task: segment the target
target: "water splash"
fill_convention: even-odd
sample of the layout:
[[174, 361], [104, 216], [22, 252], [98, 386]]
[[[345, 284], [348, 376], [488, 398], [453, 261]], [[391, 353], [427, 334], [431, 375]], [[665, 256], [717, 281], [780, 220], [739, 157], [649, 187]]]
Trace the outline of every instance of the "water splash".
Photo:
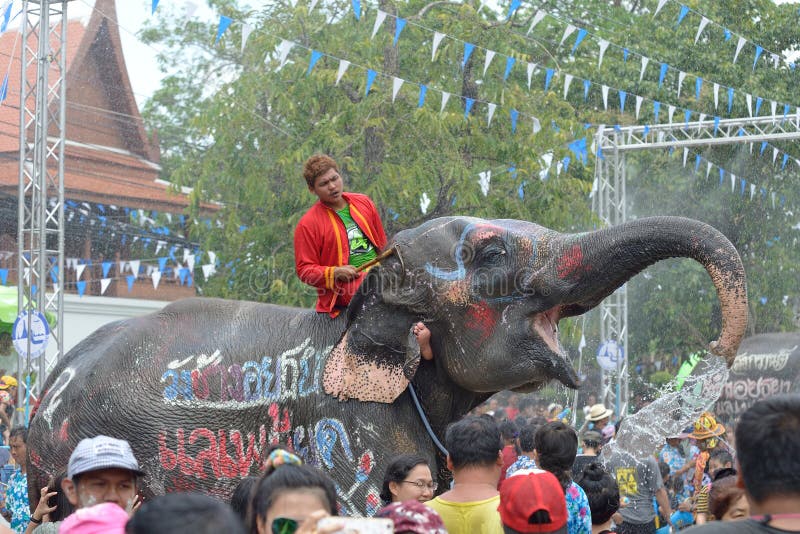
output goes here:
[[665, 386], [660, 397], [636, 413], [625, 418], [616, 437], [602, 449], [601, 458], [604, 463], [617, 451], [625, 452], [636, 458], [644, 458], [651, 455], [663, 445], [666, 437], [680, 434], [683, 429], [697, 420], [701, 413], [708, 410], [718, 399], [728, 378], [729, 371], [725, 361], [722, 357], [707, 353], [694, 369], [692, 374], [685, 379], [681, 388], [676, 390], [676, 378]]

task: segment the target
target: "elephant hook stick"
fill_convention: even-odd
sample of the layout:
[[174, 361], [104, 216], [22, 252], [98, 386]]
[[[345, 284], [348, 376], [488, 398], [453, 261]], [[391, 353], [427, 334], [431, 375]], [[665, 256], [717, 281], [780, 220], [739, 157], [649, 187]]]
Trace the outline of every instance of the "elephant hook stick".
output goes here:
[[363, 264], [355, 269], [359, 272], [365, 271], [389, 257], [395, 253], [395, 248], [393, 247], [386, 250], [380, 254], [375, 258]]

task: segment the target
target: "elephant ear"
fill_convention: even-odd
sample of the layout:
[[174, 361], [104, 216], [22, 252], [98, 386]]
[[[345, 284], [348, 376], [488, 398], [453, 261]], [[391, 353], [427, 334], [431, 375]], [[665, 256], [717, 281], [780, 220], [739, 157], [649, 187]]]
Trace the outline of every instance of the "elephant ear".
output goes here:
[[380, 290], [380, 277], [375, 268], [366, 278], [348, 310], [348, 326], [341, 339], [328, 356], [323, 374], [323, 385], [325, 392], [343, 401], [350, 399], [387, 403], [391, 403], [405, 390], [417, 371], [420, 361], [420, 349], [413, 333], [414, 315], [394, 305], [389, 305], [383, 301]]

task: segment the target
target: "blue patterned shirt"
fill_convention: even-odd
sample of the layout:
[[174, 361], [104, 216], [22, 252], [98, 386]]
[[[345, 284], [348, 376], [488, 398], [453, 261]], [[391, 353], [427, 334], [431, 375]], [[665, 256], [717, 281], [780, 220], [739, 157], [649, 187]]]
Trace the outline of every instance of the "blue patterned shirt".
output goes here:
[[565, 493], [568, 515], [567, 530], [568, 534], [591, 534], [592, 530], [591, 514], [587, 497], [583, 489], [574, 482], [571, 482]]
[[28, 495], [27, 475], [18, 468], [10, 477], [6, 495], [6, 507], [12, 515], [11, 526], [12, 530], [21, 534], [25, 532], [30, 520], [30, 515]]
[[526, 455], [520, 455], [514, 463], [509, 466], [506, 472], [506, 478], [510, 477], [513, 473], [519, 470], [526, 469], [536, 469], [537, 467], [533, 459]]

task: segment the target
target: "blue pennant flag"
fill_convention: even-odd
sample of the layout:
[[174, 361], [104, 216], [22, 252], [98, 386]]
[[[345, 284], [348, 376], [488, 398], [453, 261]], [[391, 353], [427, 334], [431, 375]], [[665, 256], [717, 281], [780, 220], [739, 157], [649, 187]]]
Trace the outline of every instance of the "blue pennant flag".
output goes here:
[[576, 38], [576, 40], [571, 51], [571, 55], [575, 55], [574, 54], [577, 48], [585, 38], [587, 34], [587, 30], [584, 29], [580, 29]]
[[511, 17], [514, 13], [521, 5], [521, 0], [512, 0], [507, 15], [507, 19], [510, 19]]
[[464, 117], [467, 118], [475, 101], [475, 99], [467, 97], [465, 99], [465, 108]]
[[518, 172], [515, 166], [510, 166], [508, 169], [508, 171], [513, 179], [516, 179], [518, 175]]
[[760, 149], [760, 155], [764, 155], [763, 154], [768, 144], [768, 142], [766, 141], [762, 141]]
[[719, 185], [722, 186], [724, 181], [725, 174], [725, 170], [724, 169], [720, 167], [719, 170], [719, 174], [720, 178]]
[[684, 112], [686, 126], [688, 129], [688, 124], [690, 120], [692, 112], [690, 109], [685, 109]]
[[9, 2], [9, 3], [3, 15], [3, 20], [0, 26], [0, 34], [6, 31], [10, 18], [13, 2]]
[[177, 245], [172, 245], [168, 253], [169, 258], [176, 262], [177, 262], [177, 260], [175, 256], [175, 252], [177, 248]]
[[667, 73], [669, 67], [667, 63], [662, 63], [661, 65], [659, 79], [658, 85], [660, 89], [662, 86]]
[[650, 131], [650, 127], [649, 125], [645, 125], [643, 131], [643, 135], [646, 136]]
[[714, 118], [714, 135], [716, 135], [719, 127], [720, 121], [720, 117], [716, 116]]
[[58, 266], [53, 266], [50, 271], [50, 274], [51, 280], [53, 284], [57, 284], [58, 282]]
[[159, 269], [163, 273], [166, 267], [166, 263], [168, 259], [167, 257], [159, 257], [158, 259]]
[[757, 97], [756, 101], [755, 110], [755, 116], [759, 116], [760, 109], [762, 105], [763, 101], [763, 97]]
[[746, 181], [743, 179], [741, 179], [740, 190], [740, 195], [743, 196], [744, 196], [745, 189], [746, 185]]
[[306, 75], [309, 75], [318, 61], [322, 57], [323, 53], [312, 49], [311, 51], [310, 60]]
[[524, 200], [524, 187], [525, 183], [524, 182], [520, 184], [518, 188], [518, 195], [521, 200]]
[[789, 104], [784, 104], [783, 116], [783, 120], [785, 121], [787, 117], [790, 108]]
[[367, 79], [366, 84], [365, 95], [368, 95], [370, 91], [372, 85], [377, 75], [377, 72], [371, 69], [368, 69], [367, 74]]
[[729, 41], [731, 39], [732, 35], [729, 29], [725, 28], [723, 29], [724, 33], [724, 37], [725, 41]]
[[180, 283], [180, 285], [184, 285], [189, 274], [189, 269], [184, 267], [185, 268], [180, 268], [178, 272]]
[[9, 75], [10, 74], [6, 73], [2, 83], [2, 86], [0, 86], [0, 103], [4, 102], [6, 100], [7, 96], [8, 87], [9, 79]]
[[76, 287], [80, 298], [84, 295], [86, 288], [87, 282], [83, 280], [81, 280], [76, 282]]
[[406, 25], [406, 19], [398, 18], [396, 20], [396, 26], [394, 39], [393, 46], [396, 46], [402, 31]]
[[576, 161], [580, 161], [584, 166], [587, 162], [588, 156], [587, 146], [587, 142], [586, 137], [577, 139], [569, 144], [568, 147], [575, 157]]
[[783, 155], [781, 169], [783, 170], [786, 166], [787, 163], [789, 159], [789, 155], [785, 153]]
[[768, 301], [768, 298], [764, 296], [761, 296], [759, 300], [762, 305], [766, 305]]
[[6, 285], [7, 281], [8, 273], [8, 269], [0, 269], [0, 284], [5, 285]]
[[694, 171], [696, 172], [700, 169], [699, 168], [701, 162], [701, 158], [700, 154], [696, 154], [695, 159]]
[[627, 61], [629, 55], [629, 51], [628, 48], [623, 48], [623, 56], [624, 62], [628, 62]]
[[547, 91], [549, 88], [554, 73], [554, 69], [550, 68], [546, 69], [545, 84], [544, 90]]
[[461, 66], [464, 68], [471, 55], [474, 49], [475, 45], [471, 43], [465, 42], [464, 47], [464, 54]]
[[32, 297], [36, 295], [37, 293], [38, 288], [36, 284], [32, 284], [31, 287], [31, 295]]
[[759, 46], [761, 45], [756, 45], [756, 50], [755, 57], [753, 65], [753, 70], [755, 69], [757, 62], [763, 51], [763, 47]]
[[136, 275], [131, 274], [126, 277], [127, 284], [128, 288], [128, 292], [131, 292], [133, 288], [134, 283], [136, 279]]
[[152, 0], [152, 3], [151, 14], [154, 14], [158, 6], [159, 2], [159, 0]]
[[360, 20], [361, 13], [361, 9], [360, 0], [352, 0], [351, 5], [352, 3], [352, 7], [356, 20]]
[[566, 173], [568, 170], [571, 159], [569, 156], [565, 156], [562, 161], [563, 169], [564, 172]]
[[734, 97], [734, 88], [732, 87], [728, 87], [727, 92], [728, 99], [727, 106], [727, 111], [729, 115], [731, 113]]
[[701, 77], [697, 77], [696, 80], [695, 84], [695, 88], [696, 100], [700, 99], [701, 90], [703, 85], [703, 80]]
[[232, 19], [221, 14], [219, 24], [215, 41], [215, 46], [219, 42], [222, 36], [231, 24], [232, 23]]
[[514, 58], [510, 56], [508, 57], [507, 57], [505, 69], [503, 79], [504, 83], [507, 80], [513, 67], [515, 63], [515, 58]]
[[103, 278], [107, 278], [111, 267], [112, 267], [113, 263], [113, 262], [109, 261], [106, 261], [102, 262], [102, 268]]
[[517, 124], [518, 112], [517, 110], [512, 108], [509, 113], [510, 113], [510, 117], [512, 126], [512, 132], [516, 133]]
[[660, 108], [661, 103], [658, 101], [654, 101], [653, 105], [654, 113], [654, 123], [658, 123], [659, 120]]
[[681, 7], [676, 26], [681, 24], [681, 23], [688, 13], [689, 11], [689, 7], [684, 5], [681, 5]]
[[589, 89], [591, 85], [591, 81], [587, 79], [584, 79], [583, 83], [584, 87], [584, 101], [588, 101], [588, 97]]
[[781, 195], [780, 199], [780, 203], [781, 207], [783, 207], [785, 203], [785, 199], [786, 200], [784, 195]]
[[739, 128], [737, 132], [737, 136], [741, 137], [745, 135], [746, 133], [744, 129], [745, 128], [739, 127]]
[[427, 86], [421, 83], [419, 91], [418, 108], [419, 108], [423, 107], [427, 90]]
[[620, 110], [623, 114], [624, 113], [627, 94], [626, 91], [620, 90], [619, 92], [620, 106]]

